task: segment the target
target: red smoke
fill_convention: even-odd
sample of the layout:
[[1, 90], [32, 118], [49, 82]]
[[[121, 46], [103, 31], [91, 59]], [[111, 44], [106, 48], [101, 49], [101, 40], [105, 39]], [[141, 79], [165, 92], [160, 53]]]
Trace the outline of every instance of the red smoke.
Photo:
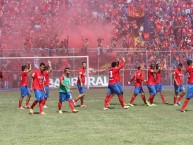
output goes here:
[[107, 23], [101, 22], [101, 18], [93, 17], [94, 15], [91, 9], [88, 4], [83, 0], [81, 1], [75, 0], [71, 7], [69, 7], [61, 1], [43, 0], [22, 0], [19, 2], [7, 2], [0, 4], [1, 11], [4, 8], [9, 10], [3, 12], [3, 23], [1, 41], [3, 42], [2, 48], [17, 49], [23, 48], [24, 41], [26, 38], [32, 40], [32, 44], [37, 38], [41, 38], [45, 39], [43, 43], [49, 43], [50, 39], [53, 39], [56, 34], [62, 42], [67, 35], [69, 36], [69, 48], [82, 48], [82, 38], [89, 38], [89, 48], [97, 48], [97, 39], [100, 37], [104, 39], [103, 45], [105, 48], [108, 44], [112, 35], [112, 26], [109, 22]]

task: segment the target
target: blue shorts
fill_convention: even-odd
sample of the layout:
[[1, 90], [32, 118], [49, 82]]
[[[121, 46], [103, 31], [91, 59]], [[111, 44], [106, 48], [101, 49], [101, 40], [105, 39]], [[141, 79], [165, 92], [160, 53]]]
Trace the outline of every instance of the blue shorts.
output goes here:
[[44, 91], [42, 90], [34, 90], [35, 97], [37, 101], [40, 101], [44, 99], [45, 95]]
[[107, 94], [111, 94], [111, 91], [109, 87], [107, 89]]
[[193, 98], [193, 84], [188, 84], [187, 89], [187, 93], [186, 98], [191, 99], [189, 98]]
[[108, 85], [108, 92], [106, 93], [111, 94], [117, 94], [118, 95], [122, 94], [122, 93], [117, 84], [112, 84]]
[[107, 94], [111, 94], [111, 91], [109, 87], [107, 89]]
[[46, 93], [45, 94], [45, 98], [49, 98], [49, 94], [50, 90], [49, 86], [45, 86]]
[[179, 93], [180, 92], [185, 91], [185, 87], [183, 85], [179, 86], [175, 86], [174, 84], [175, 93]]
[[144, 93], [144, 91], [142, 87], [135, 87], [134, 92], [135, 95], [137, 95], [141, 93]]
[[121, 92], [122, 93], [123, 93], [123, 89], [121, 83], [119, 81], [117, 84]]
[[151, 95], [156, 95], [156, 89], [154, 85], [149, 85], [147, 86], [148, 88], [150, 96]]
[[156, 92], [162, 92], [163, 91], [163, 87], [161, 83], [157, 83], [155, 87], [156, 87]]
[[72, 100], [72, 96], [70, 92], [59, 92], [59, 101], [62, 102]]
[[77, 84], [78, 89], [80, 94], [84, 94], [85, 92], [85, 85], [82, 86], [82, 88], [80, 84]]
[[21, 96], [24, 97], [31, 94], [30, 91], [30, 89], [26, 86], [21, 86], [20, 88], [21, 92]]

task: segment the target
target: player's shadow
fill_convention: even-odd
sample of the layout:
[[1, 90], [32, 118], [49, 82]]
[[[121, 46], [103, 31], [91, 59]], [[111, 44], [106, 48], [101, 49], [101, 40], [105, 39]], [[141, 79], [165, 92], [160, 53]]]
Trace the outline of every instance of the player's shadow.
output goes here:
[[173, 107], [173, 103], [166, 102], [168, 103], [164, 104], [160, 102], [154, 102], [155, 104], [164, 105], [170, 105], [171, 106], [172, 105]]
[[39, 112], [35, 112], [32, 114], [39, 114]]
[[[192, 112], [192, 110], [187, 110], [186, 108], [185, 112]], [[177, 109], [175, 110], [181, 112], [181, 110], [179, 109]], [[183, 113], [183, 112], [182, 111], [182, 113]]]
[[[62, 111], [62, 113], [70, 113], [72, 112], [66, 111]], [[58, 111], [55, 112], [60, 113]]]
[[[148, 105], [145, 104], [133, 104], [135, 108], [136, 107], [143, 107]], [[129, 105], [128, 104], [128, 106], [129, 106]]]
[[74, 107], [81, 107], [81, 105], [77, 105]]
[[115, 109], [115, 107], [111, 106], [107, 107], [110, 109]]
[[33, 114], [30, 113], [30, 112], [27, 114], [32, 115], [37, 115], [38, 114], [39, 116], [39, 112], [33, 112]]
[[110, 103], [110, 105], [120, 105], [120, 103]]
[[163, 105], [168, 105], [173, 106], [173, 103], [168, 103], [166, 104]]

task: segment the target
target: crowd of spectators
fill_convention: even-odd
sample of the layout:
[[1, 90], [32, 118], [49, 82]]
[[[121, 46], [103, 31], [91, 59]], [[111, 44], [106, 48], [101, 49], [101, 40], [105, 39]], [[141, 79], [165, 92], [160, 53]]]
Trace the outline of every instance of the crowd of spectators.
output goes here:
[[[55, 56], [63, 54], [71, 53], [71, 48], [74, 42], [71, 34], [67, 32], [83, 27], [92, 26], [103, 25], [108, 26], [112, 28], [110, 36], [111, 37], [99, 36], [95, 39], [97, 51], [98, 51], [96, 56], [103, 57], [99, 55], [107, 55], [112, 54], [112, 57], [116, 57], [117, 55], [114, 50], [123, 50], [129, 52], [121, 54], [122, 57], [124, 54], [130, 63], [134, 59], [133, 63], [128, 64], [125, 68], [134, 68], [140, 63], [145, 63], [166, 58], [167, 62], [172, 62], [169, 67], [172, 69], [181, 59], [188, 58], [192, 58], [192, 54], [187, 52], [193, 51], [193, 0], [79, 0], [11, 0], [0, 0], [0, 49], [20, 49], [24, 49], [33, 53], [24, 53], [25, 56], [35, 56], [39, 55], [44, 56]], [[85, 34], [81, 32], [79, 38], [82, 44], [79, 47], [81, 52], [86, 55], [92, 55], [88, 50], [92, 42], [89, 37], [83, 35]], [[15, 53], [6, 54], [3, 56], [16, 56], [23, 55], [15, 50]], [[133, 51], [137, 51], [136, 53], [128, 51], [131, 47]], [[170, 51], [173, 53], [161, 52], [157, 51]], [[147, 53], [142, 51], [144, 50], [150, 51]], [[180, 53], [174, 51], [182, 51]], [[104, 61], [107, 59], [101, 59]], [[104, 48], [109, 48], [105, 50]]]
[[[181, 51], [192, 50], [193, 38], [193, 4], [192, 0], [115, 0], [84, 0], [80, 1], [74, 0], [31, 0], [33, 1], [25, 0], [15, 0], [11, 1], [7, 0], [1, 0], [0, 5], [0, 42], [2, 49], [10, 48], [14, 46], [21, 48], [23, 47], [27, 49], [30, 48], [68, 48], [69, 46], [68, 40], [71, 34], [65, 34], [67, 38], [62, 37], [67, 29], [75, 29], [81, 26], [104, 24], [109, 24], [109, 26], [113, 26], [110, 40], [105, 39], [106, 43], [103, 47], [110, 47], [117, 48], [115, 47], [134, 48], [145, 48], [149, 50], [179, 50]], [[141, 16], [130, 15], [135, 11], [138, 11], [141, 10]], [[65, 25], [60, 23], [65, 23]]]

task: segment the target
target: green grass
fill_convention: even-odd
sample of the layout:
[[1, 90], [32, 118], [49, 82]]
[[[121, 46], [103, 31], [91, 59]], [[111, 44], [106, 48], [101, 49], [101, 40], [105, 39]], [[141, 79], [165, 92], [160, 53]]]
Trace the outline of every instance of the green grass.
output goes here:
[[[103, 101], [106, 93], [106, 89], [91, 89], [86, 92], [85, 104], [89, 107], [85, 108], [76, 107], [80, 111], [76, 114], [71, 113], [67, 102], [63, 104], [63, 111], [68, 111], [63, 114], [58, 114], [57, 109], [58, 93], [56, 90], [52, 90], [47, 104], [49, 108], [45, 109], [46, 115], [42, 116], [35, 114], [33, 116], [28, 114], [29, 110], [20, 110], [17, 108], [20, 91], [0, 91], [0, 145], [50, 145], [107, 145], [153, 145], [192, 145], [193, 143], [192, 137], [193, 137], [193, 105], [192, 100], [187, 107], [188, 111], [184, 113], [179, 112], [180, 107], [175, 107], [171, 105], [164, 105], [161, 103], [161, 99], [159, 95], [156, 96], [155, 101], [157, 105], [156, 107], [148, 107], [144, 105], [140, 96], [138, 96], [134, 103], [138, 105], [127, 110], [123, 110], [120, 105], [116, 96], [115, 95], [112, 101], [111, 110], [103, 111]], [[168, 102], [173, 103], [173, 91], [169, 90], [165, 90], [165, 95]], [[133, 91], [130, 88], [125, 91], [125, 99], [128, 104]], [[39, 112], [38, 104], [33, 111]], [[73, 96], [77, 96], [77, 91], [73, 90]], [[34, 94], [31, 101], [31, 103], [34, 99]]]

